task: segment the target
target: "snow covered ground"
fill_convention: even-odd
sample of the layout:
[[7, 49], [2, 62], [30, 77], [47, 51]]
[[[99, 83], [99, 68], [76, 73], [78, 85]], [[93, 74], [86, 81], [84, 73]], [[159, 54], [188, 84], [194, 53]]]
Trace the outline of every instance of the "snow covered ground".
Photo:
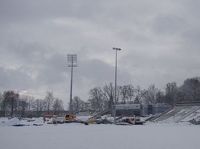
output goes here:
[[[25, 148], [32, 149], [58, 149], [62, 148], [69, 149], [199, 149], [200, 147], [200, 130], [199, 126], [191, 125], [187, 123], [175, 124], [168, 124], [148, 123], [144, 125], [136, 126], [127, 126], [105, 125], [101, 125], [65, 124], [59, 124], [55, 125], [45, 124], [42, 126], [35, 126], [31, 125], [35, 122], [27, 122], [29, 123], [30, 126], [18, 127], [10, 126], [13, 121], [18, 121], [15, 119], [7, 121], [6, 119], [0, 119], [0, 122], [4, 121], [0, 126], [0, 148], [5, 149], [21, 149]], [[41, 119], [37, 119], [37, 123], [43, 123]]]

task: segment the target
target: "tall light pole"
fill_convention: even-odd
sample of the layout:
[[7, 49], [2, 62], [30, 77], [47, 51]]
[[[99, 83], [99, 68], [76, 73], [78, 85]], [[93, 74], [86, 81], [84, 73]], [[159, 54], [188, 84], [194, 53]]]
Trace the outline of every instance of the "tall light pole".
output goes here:
[[71, 67], [71, 74], [70, 89], [70, 97], [69, 112], [72, 113], [73, 112], [72, 105], [72, 96], [73, 82], [73, 68], [76, 67], [77, 67], [77, 55], [75, 54], [69, 54], [67, 55], [68, 67]]
[[119, 48], [113, 48], [114, 51], [115, 49], [115, 90], [114, 94], [115, 100], [112, 104], [113, 104], [112, 107], [114, 104], [114, 123], [116, 123], [116, 113], [115, 104], [117, 103], [115, 103], [117, 100], [117, 59], [118, 59], [117, 55], [118, 51], [121, 51], [123, 49]]

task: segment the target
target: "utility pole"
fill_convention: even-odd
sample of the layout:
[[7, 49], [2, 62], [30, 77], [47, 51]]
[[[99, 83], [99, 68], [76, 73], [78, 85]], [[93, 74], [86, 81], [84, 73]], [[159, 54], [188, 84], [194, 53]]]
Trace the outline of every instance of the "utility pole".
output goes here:
[[112, 104], [114, 104], [111, 106], [114, 106], [114, 123], [116, 123], [116, 109], [115, 104], [117, 103], [115, 103], [117, 100], [117, 59], [118, 59], [117, 55], [118, 51], [121, 51], [123, 49], [119, 48], [113, 48], [113, 51], [114, 49], [116, 53], [115, 54], [115, 90], [114, 94], [115, 100]]
[[70, 89], [70, 97], [69, 112], [72, 113], [73, 113], [72, 104], [72, 98], [73, 96], [72, 95], [73, 91], [72, 93], [73, 85], [73, 68], [76, 67], [77, 67], [77, 55], [75, 54], [69, 54], [67, 55], [68, 67], [71, 67], [71, 74]]

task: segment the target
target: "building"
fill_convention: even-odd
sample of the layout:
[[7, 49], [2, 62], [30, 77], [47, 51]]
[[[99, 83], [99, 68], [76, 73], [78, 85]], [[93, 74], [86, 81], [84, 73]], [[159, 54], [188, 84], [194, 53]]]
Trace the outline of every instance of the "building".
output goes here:
[[141, 115], [144, 115], [142, 116], [153, 114], [151, 115], [162, 113], [172, 108], [173, 107], [168, 104], [164, 103], [157, 103], [155, 104], [142, 104]]
[[134, 116], [132, 115], [140, 116], [141, 114], [141, 105], [139, 104], [117, 104], [119, 105], [115, 105], [113, 109], [114, 109], [113, 113], [114, 112], [116, 116]]
[[158, 103], [156, 104], [119, 104], [115, 105], [113, 109], [114, 109], [112, 113], [116, 115], [117, 116], [134, 116], [132, 115], [139, 116], [144, 116], [152, 114], [154, 115], [155, 114], [162, 113], [172, 108], [170, 105], [163, 103]]

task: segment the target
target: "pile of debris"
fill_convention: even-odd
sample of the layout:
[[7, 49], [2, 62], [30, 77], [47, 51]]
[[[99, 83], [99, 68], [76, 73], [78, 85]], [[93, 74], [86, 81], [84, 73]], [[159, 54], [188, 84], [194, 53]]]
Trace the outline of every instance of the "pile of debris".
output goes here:
[[132, 116], [134, 117], [123, 117], [116, 121], [116, 124], [119, 125], [143, 125], [144, 123], [144, 121], [141, 121], [140, 117]]
[[105, 114], [104, 112], [103, 117], [101, 114], [97, 114], [85, 120], [79, 119], [73, 114], [67, 114], [64, 116], [58, 116], [54, 115], [50, 116], [49, 115], [45, 117], [44, 118], [44, 122], [46, 122], [48, 124], [55, 124], [72, 123], [79, 123], [87, 125], [92, 124], [108, 124], [125, 125], [142, 125], [144, 122], [140, 120], [140, 117], [133, 116], [129, 117], [122, 117], [124, 116], [116, 117], [115, 121], [114, 118], [110, 115], [104, 115]]
[[200, 125], [200, 120], [193, 119], [189, 121], [190, 123], [196, 125]]

